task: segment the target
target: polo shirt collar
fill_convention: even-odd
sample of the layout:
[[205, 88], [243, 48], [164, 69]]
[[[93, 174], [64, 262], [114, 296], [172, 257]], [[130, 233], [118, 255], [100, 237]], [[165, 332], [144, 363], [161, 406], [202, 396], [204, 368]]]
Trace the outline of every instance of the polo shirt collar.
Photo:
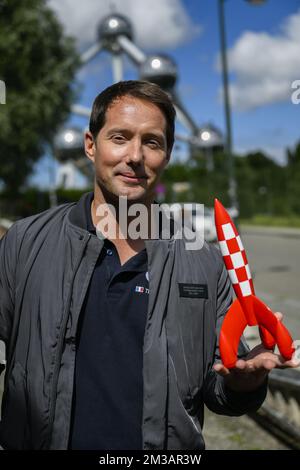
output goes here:
[[[92, 191], [83, 194], [79, 200], [71, 209], [68, 216], [70, 222], [75, 225], [96, 235], [96, 228], [93, 223], [91, 213], [91, 204], [94, 198], [94, 192]], [[171, 236], [169, 239], [161, 238], [161, 229], [159, 235], [159, 241], [164, 243], [168, 245], [170, 241], [174, 239], [174, 234], [175, 228], [174, 221], [175, 220], [171, 219]], [[155, 200], [153, 204], [158, 204]], [[149, 240], [150, 242], [153, 240]]]

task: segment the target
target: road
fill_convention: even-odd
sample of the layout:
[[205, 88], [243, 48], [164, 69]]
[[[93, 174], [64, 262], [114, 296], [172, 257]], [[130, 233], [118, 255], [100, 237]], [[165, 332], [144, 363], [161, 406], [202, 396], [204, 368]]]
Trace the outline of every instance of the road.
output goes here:
[[289, 329], [292, 335], [295, 340], [300, 340], [300, 230], [287, 229], [283, 229], [244, 227], [241, 231], [242, 240], [247, 254], [250, 267], [254, 280], [255, 287], [257, 295], [275, 311], [281, 311], [284, 315], [284, 322]]

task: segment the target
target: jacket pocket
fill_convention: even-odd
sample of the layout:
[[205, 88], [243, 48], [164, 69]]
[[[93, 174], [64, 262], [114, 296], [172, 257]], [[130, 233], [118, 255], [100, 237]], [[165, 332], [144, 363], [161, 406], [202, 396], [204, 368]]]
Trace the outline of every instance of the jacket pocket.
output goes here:
[[2, 417], [0, 425], [0, 444], [6, 449], [14, 449], [18, 450], [24, 448], [24, 442], [26, 423], [27, 410], [26, 405], [26, 375], [25, 371], [19, 362], [16, 362], [14, 366], [8, 381], [6, 391], [5, 389], [2, 406]]
[[180, 341], [183, 351], [183, 356], [187, 371], [190, 392], [192, 397], [202, 385], [204, 362], [204, 346], [206, 341], [204, 328], [205, 304], [206, 303], [204, 299], [181, 298], [179, 305], [179, 323], [178, 325], [180, 337]]

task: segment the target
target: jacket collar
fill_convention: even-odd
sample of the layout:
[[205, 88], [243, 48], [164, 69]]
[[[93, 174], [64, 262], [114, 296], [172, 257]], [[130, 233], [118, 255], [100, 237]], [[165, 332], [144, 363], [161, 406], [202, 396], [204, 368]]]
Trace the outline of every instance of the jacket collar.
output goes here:
[[79, 200], [71, 209], [69, 213], [69, 221], [74, 225], [86, 230], [89, 225], [89, 223], [87, 213], [87, 209], [89, 204], [89, 208], [94, 196], [94, 192], [87, 192], [89, 193], [84, 193]]

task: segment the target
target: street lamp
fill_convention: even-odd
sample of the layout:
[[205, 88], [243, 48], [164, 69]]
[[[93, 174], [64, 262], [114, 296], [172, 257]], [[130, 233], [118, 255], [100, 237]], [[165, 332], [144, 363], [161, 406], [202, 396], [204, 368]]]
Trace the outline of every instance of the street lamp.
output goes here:
[[[220, 41], [223, 83], [224, 101], [225, 115], [226, 129], [226, 142], [225, 149], [227, 158], [228, 170], [229, 189], [228, 193], [231, 207], [236, 208], [238, 207], [237, 194], [236, 182], [234, 168], [234, 161], [232, 151], [232, 138], [231, 115], [230, 99], [229, 95], [228, 76], [227, 51], [226, 40], [225, 15], [224, 10], [224, 4], [226, 0], [218, 0], [219, 12]], [[252, 5], [260, 5], [266, 2], [266, 0], [245, 0]]]

